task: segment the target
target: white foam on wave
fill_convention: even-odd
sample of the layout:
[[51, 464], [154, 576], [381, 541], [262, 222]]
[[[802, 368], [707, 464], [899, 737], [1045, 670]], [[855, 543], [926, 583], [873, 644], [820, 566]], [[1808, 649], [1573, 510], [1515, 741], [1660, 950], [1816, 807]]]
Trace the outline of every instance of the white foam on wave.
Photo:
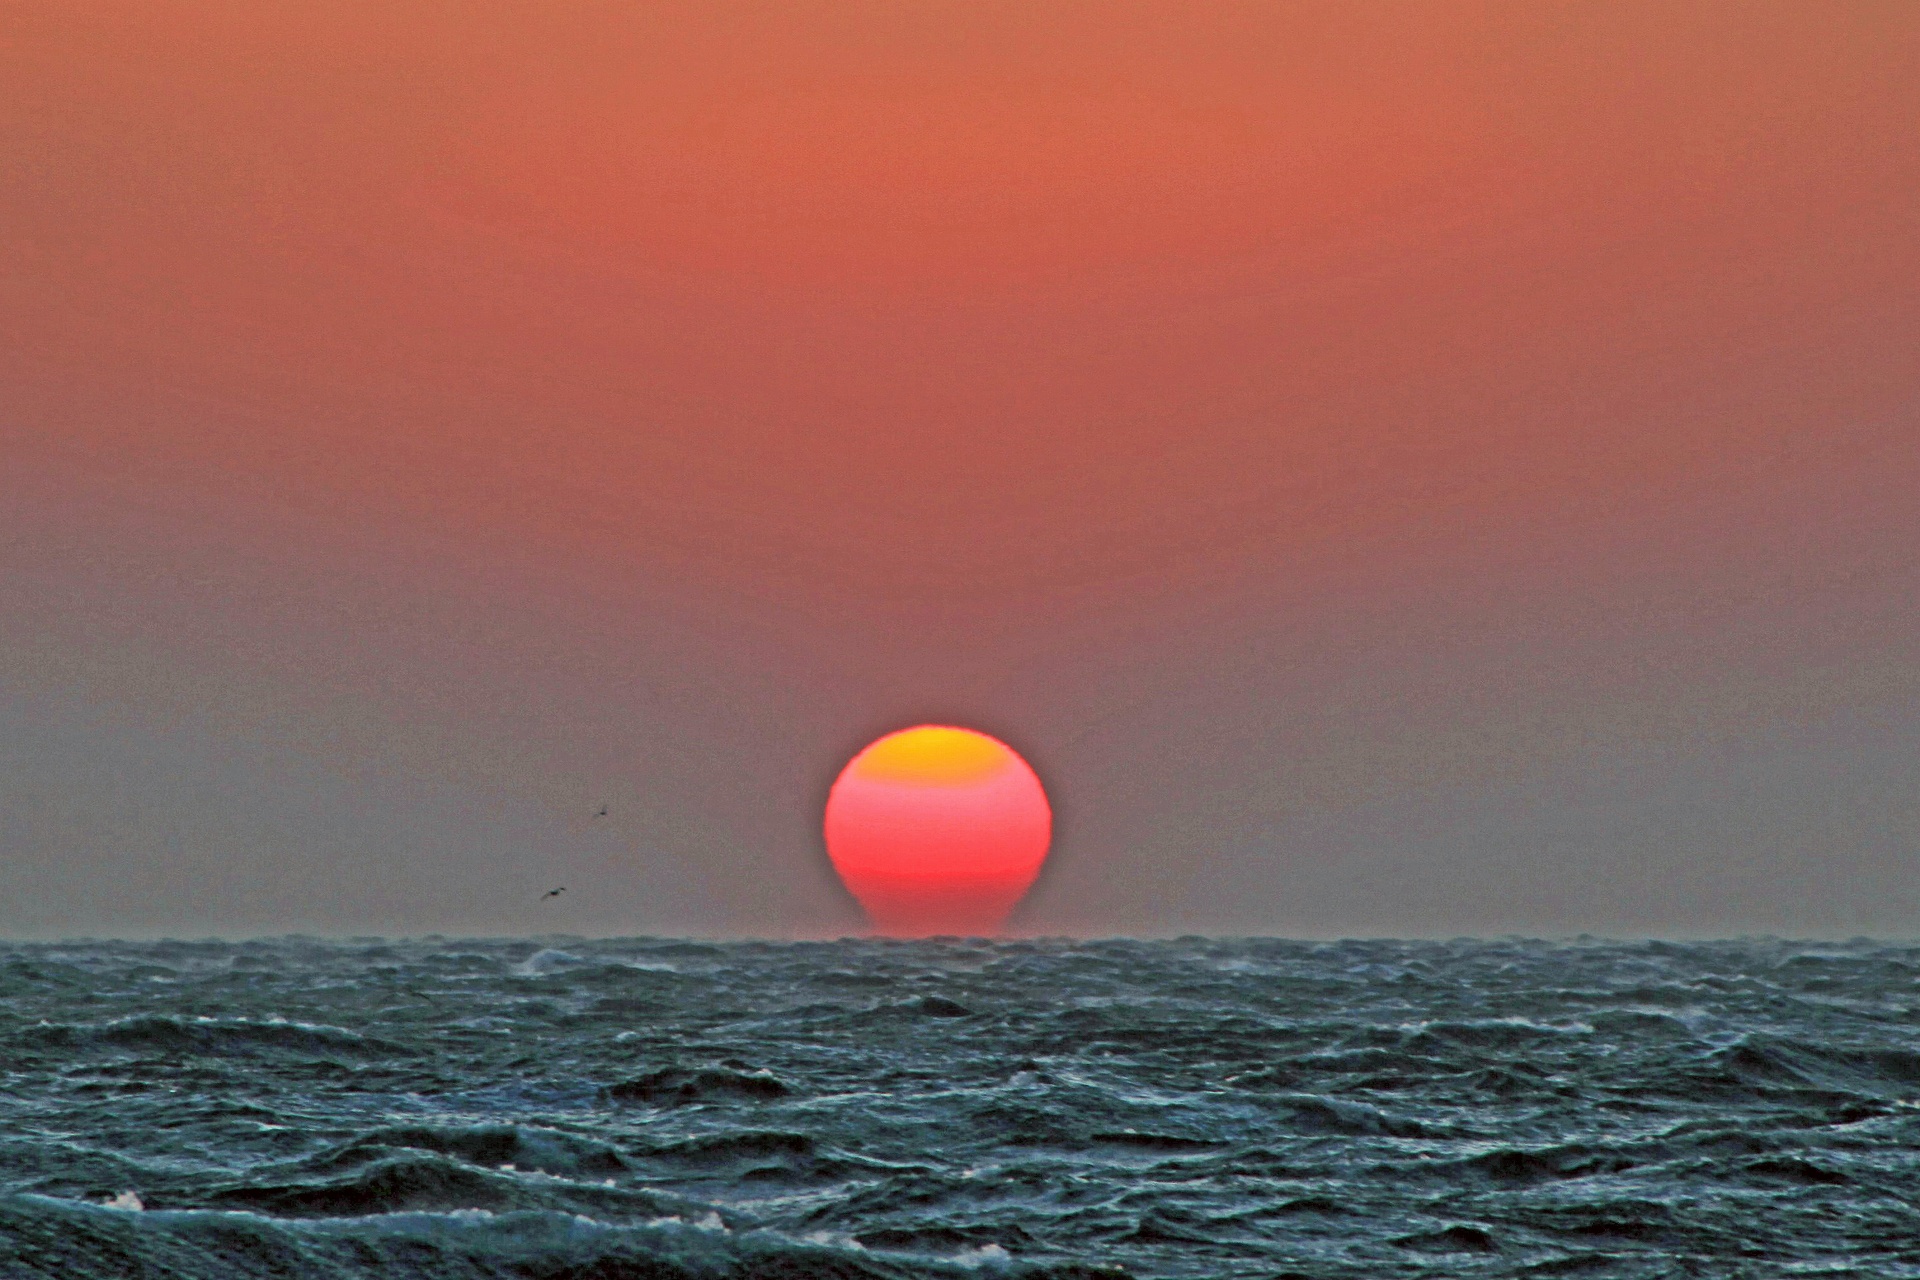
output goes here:
[[803, 1243], [811, 1244], [816, 1246], [841, 1249], [854, 1252], [867, 1252], [866, 1247], [856, 1239], [849, 1235], [825, 1230], [818, 1230], [799, 1237]]
[[1006, 1249], [994, 1242], [966, 1249], [955, 1255], [953, 1261], [962, 1266], [971, 1268], [996, 1267], [1011, 1261], [1011, 1256]]
[[730, 1230], [717, 1212], [710, 1210], [704, 1216], [692, 1221], [678, 1215], [665, 1216], [648, 1220], [644, 1225], [656, 1228], [678, 1228], [725, 1234], [731, 1234]]
[[541, 976], [588, 963], [585, 959], [567, 951], [549, 948], [537, 951], [525, 960], [510, 967], [510, 972], [518, 976]]
[[610, 962], [620, 967], [641, 972], [674, 973], [681, 972], [676, 965], [663, 961], [645, 960], [629, 958], [611, 958]]

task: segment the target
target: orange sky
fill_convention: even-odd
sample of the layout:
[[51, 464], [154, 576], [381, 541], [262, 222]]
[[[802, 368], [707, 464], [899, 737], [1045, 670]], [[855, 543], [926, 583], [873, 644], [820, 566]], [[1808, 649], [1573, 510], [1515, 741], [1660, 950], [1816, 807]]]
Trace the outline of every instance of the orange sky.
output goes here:
[[[180, 3], [111, 8], [61, 3], [0, 8], [0, 496], [11, 512], [4, 619], [16, 685], [119, 707], [236, 705], [215, 734], [316, 736], [321, 771], [392, 754], [536, 812], [627, 776], [680, 846], [675, 875], [721, 866], [685, 921], [772, 928], [837, 917], [798, 814], [861, 740], [921, 718], [980, 722], [1062, 777], [1062, 850], [1035, 908], [1147, 928], [1164, 866], [1253, 883], [1169, 851], [1271, 827], [1300, 794], [1337, 808], [1430, 785], [1419, 751], [1309, 733], [1293, 709], [1367, 668], [1398, 689], [1396, 741], [1454, 744], [1463, 697], [1505, 728], [1476, 778], [1522, 777], [1537, 757], [1577, 761], [1599, 728], [1686, 690], [1720, 689], [1688, 729], [1729, 724], [1744, 681], [1896, 682], [1912, 641], [1890, 600], [1910, 587], [1920, 359], [1920, 23], [1911, 4], [664, 4]], [[804, 866], [759, 896], [727, 887], [752, 855]], [[1075, 825], [1125, 856], [1104, 871], [1074, 859]], [[1461, 685], [1431, 677], [1467, 649], [1489, 664]], [[97, 846], [84, 824], [33, 838], [50, 850]], [[1139, 782], [1171, 755], [1189, 763], [1164, 794]], [[1303, 760], [1343, 760], [1333, 784], [1296, 776]], [[1817, 719], [1856, 695], [1812, 695]], [[1194, 920], [1228, 908], [1200, 887]]]

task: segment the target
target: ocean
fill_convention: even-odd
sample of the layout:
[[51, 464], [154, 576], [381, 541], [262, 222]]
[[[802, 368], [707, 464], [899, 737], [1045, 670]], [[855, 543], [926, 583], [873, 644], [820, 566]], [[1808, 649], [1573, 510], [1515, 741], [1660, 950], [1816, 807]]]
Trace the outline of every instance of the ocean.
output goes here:
[[778, 1277], [1920, 1277], [1920, 945], [1781, 942], [976, 941], [288, 940], [0, 945], [0, 1277], [70, 1280], [289, 1277], [588, 1280]]

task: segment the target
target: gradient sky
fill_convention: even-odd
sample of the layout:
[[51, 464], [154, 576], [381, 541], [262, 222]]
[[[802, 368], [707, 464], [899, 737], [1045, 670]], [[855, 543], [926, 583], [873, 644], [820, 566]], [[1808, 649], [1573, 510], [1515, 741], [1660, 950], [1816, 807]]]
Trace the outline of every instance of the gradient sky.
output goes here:
[[1920, 5], [1874, 4], [853, 3], [159, 0], [111, 5], [0, 4], [0, 931], [11, 935], [503, 932], [843, 934], [861, 919], [825, 861], [819, 815], [834, 774], [868, 740], [919, 721], [978, 726], [1030, 759], [1056, 805], [1055, 852], [1015, 926], [1033, 932], [1914, 934], [1920, 911]]

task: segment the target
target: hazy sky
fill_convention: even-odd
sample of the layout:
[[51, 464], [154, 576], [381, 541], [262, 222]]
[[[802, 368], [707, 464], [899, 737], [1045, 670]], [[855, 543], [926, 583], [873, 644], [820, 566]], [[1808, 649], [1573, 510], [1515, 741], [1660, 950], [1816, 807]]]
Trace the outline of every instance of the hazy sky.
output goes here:
[[839, 765], [880, 732], [934, 719], [994, 732], [1033, 761], [1057, 806], [1054, 858], [1015, 922], [1038, 933], [1917, 933], [1920, 909], [1920, 5], [1870, 4], [853, 3], [145, 2], [0, 7], [0, 934], [502, 931], [842, 934], [861, 922], [825, 861], [819, 811]]

